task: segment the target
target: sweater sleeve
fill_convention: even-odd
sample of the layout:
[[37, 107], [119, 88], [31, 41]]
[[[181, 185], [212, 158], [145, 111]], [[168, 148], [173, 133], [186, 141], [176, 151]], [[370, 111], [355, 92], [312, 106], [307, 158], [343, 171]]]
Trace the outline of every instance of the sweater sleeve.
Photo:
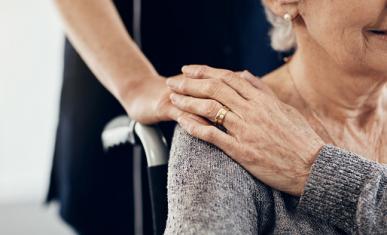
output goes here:
[[311, 174], [305, 188], [304, 193], [300, 200], [298, 207], [301, 211], [311, 214], [314, 216], [327, 221], [349, 233], [370, 234], [384, 234], [387, 230], [387, 166], [366, 160], [352, 153], [330, 145], [326, 145], [322, 149], [312, 169]]
[[165, 234], [257, 234], [257, 209], [255, 206], [255, 197], [254, 193], [255, 181], [253, 177], [220, 150], [214, 146], [191, 136], [179, 126], [176, 127], [170, 154], [168, 174], [168, 219]]

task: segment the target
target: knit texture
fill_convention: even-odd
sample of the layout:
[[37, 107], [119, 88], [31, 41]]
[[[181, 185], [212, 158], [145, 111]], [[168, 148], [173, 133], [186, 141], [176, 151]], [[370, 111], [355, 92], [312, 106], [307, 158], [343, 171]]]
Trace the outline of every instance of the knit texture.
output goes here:
[[[166, 234], [254, 234], [343, 234], [344, 231], [325, 221], [306, 214], [297, 209], [299, 198], [274, 190], [257, 180], [219, 149], [213, 145], [193, 137], [183, 130], [180, 126], [176, 126], [170, 154], [168, 177], [168, 216]], [[312, 196], [303, 198], [305, 202], [313, 200]], [[311, 212], [318, 212], [320, 205], [313, 205], [317, 208]]]
[[364, 234], [387, 234], [387, 167], [364, 159], [355, 154], [330, 145], [326, 145], [322, 149], [312, 169], [311, 174], [306, 185], [304, 194], [301, 198], [299, 206], [299, 210], [327, 221], [336, 226], [341, 228], [349, 233]]

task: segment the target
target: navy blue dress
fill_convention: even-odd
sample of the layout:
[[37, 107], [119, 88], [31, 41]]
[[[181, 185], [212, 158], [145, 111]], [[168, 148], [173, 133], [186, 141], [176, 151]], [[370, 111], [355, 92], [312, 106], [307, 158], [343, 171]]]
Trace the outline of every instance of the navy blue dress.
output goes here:
[[[61, 95], [60, 112], [51, 180], [47, 201], [57, 200], [60, 204], [60, 216], [80, 234], [134, 234], [133, 218], [134, 212], [131, 146], [111, 153], [103, 153], [100, 135], [105, 124], [114, 117], [125, 112], [111, 94], [99, 83], [67, 40], [65, 46], [63, 84]], [[281, 64], [281, 57], [270, 49], [269, 40], [267, 34], [268, 28], [260, 2], [256, 0], [194, 0], [190, 1], [174, 0], [142, 0], [142, 50], [162, 76], [170, 76], [179, 74], [181, 66], [188, 64], [202, 64], [239, 71], [247, 69], [257, 75], [263, 75]], [[132, 34], [132, 0], [115, 0], [115, 4], [127, 28], [128, 32]], [[148, 189], [144, 185], [144, 234], [151, 232], [151, 219], [148, 200], [146, 193]], [[164, 132], [170, 140], [175, 123], [167, 122], [161, 124]]]

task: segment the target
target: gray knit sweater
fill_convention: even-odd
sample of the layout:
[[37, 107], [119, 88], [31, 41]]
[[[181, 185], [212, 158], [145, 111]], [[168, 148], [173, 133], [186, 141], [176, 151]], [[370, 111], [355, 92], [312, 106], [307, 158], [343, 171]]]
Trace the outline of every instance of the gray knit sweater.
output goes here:
[[[361, 159], [352, 154], [328, 145], [323, 148], [317, 161], [313, 167], [311, 176], [301, 199], [275, 190], [257, 180], [219, 149], [212, 145], [191, 136], [177, 125], [170, 154], [168, 182], [168, 219], [165, 234], [340, 234], [349, 233], [372, 234], [387, 234], [387, 195], [382, 192], [386, 190], [387, 174], [386, 169]], [[333, 158], [333, 154], [340, 154], [340, 158]], [[323, 164], [329, 167], [322, 168]]]

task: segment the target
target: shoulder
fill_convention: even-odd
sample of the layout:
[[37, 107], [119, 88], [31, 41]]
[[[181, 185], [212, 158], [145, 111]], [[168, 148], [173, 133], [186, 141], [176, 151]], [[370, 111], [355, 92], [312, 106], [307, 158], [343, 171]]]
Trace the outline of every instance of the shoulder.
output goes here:
[[[168, 177], [168, 209], [167, 234], [171, 233], [176, 234], [186, 234], [188, 230], [193, 231], [198, 234], [205, 234], [210, 233], [219, 234], [223, 234], [231, 231], [236, 234], [255, 233], [254, 219], [257, 211], [253, 209], [254, 201], [254, 182], [251, 176], [236, 163], [229, 159], [227, 155], [213, 145], [196, 138], [190, 135], [177, 124], [172, 143], [169, 162]], [[249, 224], [250, 226], [239, 227], [234, 225], [236, 221], [240, 221], [240, 224]]]
[[192, 169], [193, 168], [197, 168], [204, 172], [211, 170], [220, 174], [220, 173], [230, 171], [247, 176], [249, 175], [245, 170], [230, 158], [221, 150], [214, 145], [192, 136], [188, 133], [179, 125], [177, 125], [174, 134], [170, 154], [169, 166], [171, 171], [178, 170], [180, 171], [186, 168]]
[[[187, 178], [191, 177], [211, 184], [224, 190], [235, 190], [246, 195], [249, 194], [253, 194], [258, 200], [263, 197], [267, 197], [270, 188], [266, 186], [255, 178], [240, 165], [234, 161], [221, 150], [215, 146], [209, 143], [194, 137], [193, 137], [177, 124], [175, 130], [170, 153], [169, 168], [169, 175], [173, 175], [177, 178], [182, 177]], [[190, 181], [185, 183], [198, 183]], [[169, 182], [173, 184], [177, 182]]]
[[258, 225], [257, 220], [262, 211], [261, 204], [258, 200], [259, 196], [259, 189], [254, 178], [238, 164], [228, 157], [225, 153], [215, 146], [190, 135], [177, 124], [175, 130], [170, 153], [168, 176], [168, 217], [166, 234], [184, 234], [188, 233], [201, 234], [257, 234]]

